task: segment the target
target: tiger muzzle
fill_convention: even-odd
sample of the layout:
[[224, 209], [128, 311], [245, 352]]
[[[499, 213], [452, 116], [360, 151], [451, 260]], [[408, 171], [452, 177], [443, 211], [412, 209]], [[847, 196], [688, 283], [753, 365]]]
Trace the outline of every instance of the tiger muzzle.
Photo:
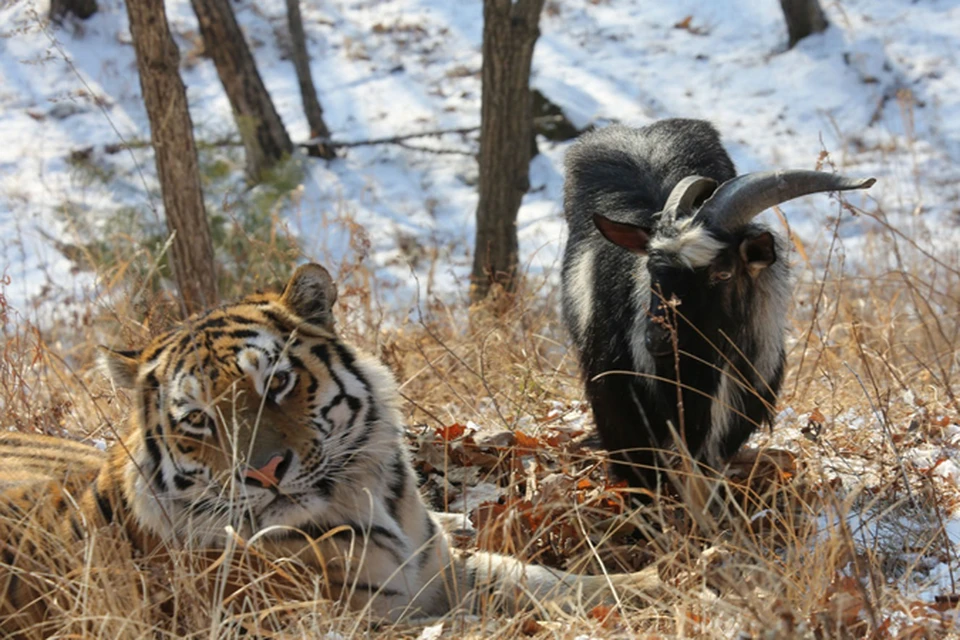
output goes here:
[[293, 456], [292, 451], [287, 450], [284, 455], [274, 455], [262, 466], [258, 468], [253, 467], [246, 469], [243, 475], [243, 480], [245, 484], [265, 488], [278, 488], [280, 483], [289, 467]]

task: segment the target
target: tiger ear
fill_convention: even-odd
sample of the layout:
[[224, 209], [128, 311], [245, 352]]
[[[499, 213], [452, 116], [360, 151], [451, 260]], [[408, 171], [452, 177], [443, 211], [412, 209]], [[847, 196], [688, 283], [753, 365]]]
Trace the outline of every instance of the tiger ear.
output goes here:
[[337, 298], [337, 291], [329, 272], [323, 267], [314, 263], [303, 265], [297, 269], [286, 286], [280, 300], [286, 306], [294, 313], [307, 322], [332, 330], [334, 323], [332, 308]]
[[101, 366], [114, 385], [119, 388], [134, 388], [138, 377], [140, 363], [138, 358], [141, 352], [137, 350], [115, 350], [99, 345]]

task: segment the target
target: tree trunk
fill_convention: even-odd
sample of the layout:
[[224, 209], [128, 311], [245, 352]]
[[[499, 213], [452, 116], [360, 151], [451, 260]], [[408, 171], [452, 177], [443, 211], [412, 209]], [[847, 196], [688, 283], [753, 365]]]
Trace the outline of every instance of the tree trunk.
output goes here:
[[471, 280], [471, 300], [478, 301], [485, 298], [494, 282], [500, 284], [508, 291], [514, 290], [518, 259], [516, 216], [523, 197], [529, 187], [530, 140], [532, 127], [532, 112], [529, 82], [534, 47], [539, 34], [538, 21], [545, 0], [484, 0], [484, 9], [479, 194], [477, 214], [475, 252]]
[[67, 14], [71, 13], [81, 19], [86, 19], [90, 17], [98, 11], [97, 0], [51, 0], [49, 14], [51, 20], [59, 24]]
[[[286, 0], [288, 24], [292, 45], [292, 56], [297, 76], [305, 114], [310, 128], [310, 138], [330, 138], [330, 132], [325, 123], [321, 106], [317, 97], [317, 93], [313, 83], [306, 44], [306, 39], [298, 0]], [[308, 151], [310, 155], [330, 159], [336, 158], [334, 149], [323, 143], [309, 146]]]
[[217, 283], [211, 236], [205, 211], [198, 168], [197, 153], [184, 85], [179, 74], [179, 52], [169, 30], [163, 2], [152, 0], [126, 0], [130, 29], [138, 66], [142, 93], [150, 123], [152, 141], [168, 227], [175, 234], [170, 259], [186, 310], [191, 313], [218, 303]]
[[809, 35], [824, 31], [829, 24], [826, 19], [818, 0], [780, 0], [787, 24], [789, 41], [788, 47], [792, 48], [801, 40]]
[[206, 51], [212, 58], [231, 106], [246, 153], [246, 173], [249, 180], [255, 183], [261, 180], [263, 173], [293, 151], [293, 145], [256, 68], [254, 59], [247, 45], [228, 0], [192, 0]]

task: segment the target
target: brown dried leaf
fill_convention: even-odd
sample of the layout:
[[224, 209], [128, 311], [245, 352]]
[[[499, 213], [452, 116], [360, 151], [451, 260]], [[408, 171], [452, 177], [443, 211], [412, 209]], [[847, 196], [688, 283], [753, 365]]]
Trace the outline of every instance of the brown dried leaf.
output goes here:
[[595, 606], [587, 613], [587, 617], [597, 621], [605, 628], [610, 628], [616, 625], [620, 620], [619, 612], [615, 608], [611, 606], [601, 604]]
[[517, 430], [516, 435], [516, 447], [522, 453], [525, 451], [530, 453], [534, 452], [541, 447], [541, 443], [537, 438], [529, 436]]
[[521, 623], [520, 632], [526, 636], [534, 636], [539, 634], [544, 629], [540, 622], [533, 618], [526, 618]]
[[568, 443], [572, 440], [574, 436], [572, 436], [568, 433], [555, 430], [551, 430], [541, 438], [543, 442], [553, 448], [559, 448], [564, 444]]
[[857, 583], [857, 579], [851, 576], [836, 576], [825, 596], [826, 613], [830, 622], [831, 627], [840, 626], [848, 630], [857, 630], [865, 624], [862, 617], [865, 606], [862, 591]]
[[467, 430], [467, 426], [457, 423], [443, 427], [438, 427], [436, 430], [436, 434], [443, 440], [448, 442], [459, 438], [465, 434]]

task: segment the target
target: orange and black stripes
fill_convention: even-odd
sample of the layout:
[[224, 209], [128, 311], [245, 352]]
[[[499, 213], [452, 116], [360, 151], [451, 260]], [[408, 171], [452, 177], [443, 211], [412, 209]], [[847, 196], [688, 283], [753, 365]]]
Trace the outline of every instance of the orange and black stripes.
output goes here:
[[0, 467], [0, 491], [37, 482], [52, 480], [59, 480], [78, 486], [88, 482], [105, 461], [106, 454], [93, 446], [65, 439], [41, 435], [15, 432], [1, 432], [0, 437], [0, 459], [3, 463]]

